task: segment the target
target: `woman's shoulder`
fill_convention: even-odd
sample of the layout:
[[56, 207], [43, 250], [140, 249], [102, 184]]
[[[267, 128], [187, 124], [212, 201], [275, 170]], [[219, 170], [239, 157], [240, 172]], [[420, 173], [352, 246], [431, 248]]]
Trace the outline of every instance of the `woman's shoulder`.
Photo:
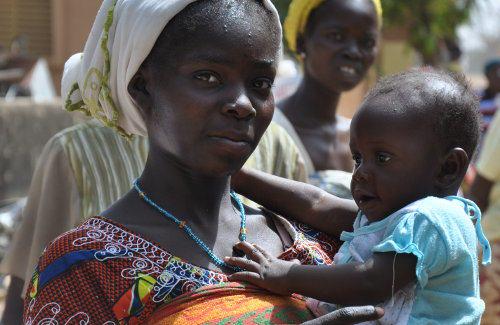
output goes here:
[[145, 307], [154, 304], [148, 295], [135, 297], [133, 290], [138, 285], [151, 290], [169, 259], [167, 253], [144, 239], [129, 232], [121, 226], [101, 217], [93, 217], [77, 227], [59, 236], [47, 246], [31, 279], [25, 299], [25, 323], [33, 323], [43, 319], [53, 319], [63, 324], [70, 320], [80, 319], [86, 323], [103, 323], [132, 316], [143, 317], [147, 315], [137, 310], [130, 310], [131, 303]]
[[135, 233], [124, 226], [107, 218], [97, 216], [88, 219], [78, 226], [62, 234], [52, 241], [46, 248], [42, 254], [38, 268], [41, 271], [61, 259], [65, 259], [67, 265], [69, 260], [78, 263], [91, 260], [101, 262], [110, 260], [119, 257], [130, 257], [135, 254], [139, 254], [149, 259], [164, 261], [169, 254], [157, 244], [150, 241], [139, 234]]
[[[52, 241], [45, 249], [34, 272], [28, 287], [25, 299], [24, 316], [25, 323], [36, 323], [44, 319], [52, 319], [60, 323], [75, 319], [90, 323], [112, 320], [113, 316], [110, 311], [100, 309], [107, 304], [107, 298], [98, 292], [106, 292], [105, 287], [101, 283], [102, 278], [107, 278], [111, 280], [116, 280], [116, 276], [111, 272], [105, 272], [99, 277], [99, 265], [90, 263], [96, 260], [96, 248], [85, 247], [85, 242], [90, 243], [101, 237], [102, 233], [89, 231], [88, 225], [99, 220], [92, 217], [81, 225], [64, 233]], [[97, 288], [104, 289], [96, 291]]]
[[80, 247], [74, 244], [81, 238], [85, 238], [88, 234], [88, 224], [93, 222], [100, 221], [96, 218], [91, 218], [80, 225], [72, 229], [65, 232], [57, 237], [48, 244], [44, 250], [41, 257], [39, 262], [38, 269], [44, 269], [56, 260], [64, 256], [80, 249]]

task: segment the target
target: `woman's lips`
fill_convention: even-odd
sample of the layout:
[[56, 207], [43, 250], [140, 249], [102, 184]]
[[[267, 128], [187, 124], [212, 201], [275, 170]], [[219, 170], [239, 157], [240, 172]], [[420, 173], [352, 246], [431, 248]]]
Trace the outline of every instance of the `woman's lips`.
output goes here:
[[353, 81], [357, 81], [359, 80], [361, 75], [359, 70], [352, 66], [347, 65], [343, 65], [339, 67], [339, 70], [343, 77], [345, 79]]
[[341, 72], [345, 73], [343, 74], [352, 75], [357, 75], [356, 69], [352, 67], [348, 66], [341, 66], [340, 68]]
[[233, 137], [217, 136], [210, 136], [210, 139], [216, 144], [217, 148], [222, 150], [226, 152], [230, 152], [239, 155], [244, 155], [248, 154], [248, 152], [252, 150], [251, 142], [245, 139], [237, 138]]
[[363, 74], [363, 67], [362, 63], [358, 62], [344, 62], [337, 65], [338, 69], [342, 75], [345, 79], [349, 79], [355, 81], [360, 79], [360, 78]]

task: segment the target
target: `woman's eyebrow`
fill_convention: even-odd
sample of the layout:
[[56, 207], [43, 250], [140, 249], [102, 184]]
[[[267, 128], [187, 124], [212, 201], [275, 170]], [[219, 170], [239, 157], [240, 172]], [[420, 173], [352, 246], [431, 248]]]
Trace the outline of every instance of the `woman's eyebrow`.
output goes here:
[[222, 64], [224, 64], [222, 65], [234, 63], [226, 57], [225, 57], [218, 55], [214, 55], [197, 53], [189, 57], [189, 60], [192, 61], [204, 63]]
[[[231, 65], [236, 64], [236, 62], [227, 58], [226, 56], [206, 54], [194, 54], [191, 56], [189, 56], [188, 60], [191, 63], [206, 63], [222, 65], [226, 65], [230, 66]], [[273, 68], [276, 64], [276, 60], [272, 59], [267, 60], [265, 59], [260, 59], [258, 60], [251, 60], [249, 64], [255, 67], [261, 69]]]

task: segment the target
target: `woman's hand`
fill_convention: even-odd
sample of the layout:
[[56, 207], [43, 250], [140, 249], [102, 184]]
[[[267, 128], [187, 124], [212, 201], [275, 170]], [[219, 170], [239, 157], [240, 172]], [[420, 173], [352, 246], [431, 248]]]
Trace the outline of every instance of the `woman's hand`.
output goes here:
[[320, 317], [304, 323], [301, 325], [334, 325], [355, 324], [363, 322], [371, 321], [379, 319], [384, 316], [384, 311], [381, 307], [367, 306], [353, 306], [349, 307], [344, 307]]
[[290, 295], [292, 292], [288, 289], [287, 280], [287, 274], [294, 265], [301, 264], [297, 261], [290, 262], [278, 259], [273, 257], [263, 249], [257, 245], [253, 245], [247, 242], [239, 242], [233, 247], [243, 252], [248, 258], [236, 257], [226, 257], [225, 261], [229, 264], [233, 265], [245, 270], [240, 272], [235, 273], [229, 276], [229, 281], [241, 281], [248, 282], [272, 292], [283, 295]]

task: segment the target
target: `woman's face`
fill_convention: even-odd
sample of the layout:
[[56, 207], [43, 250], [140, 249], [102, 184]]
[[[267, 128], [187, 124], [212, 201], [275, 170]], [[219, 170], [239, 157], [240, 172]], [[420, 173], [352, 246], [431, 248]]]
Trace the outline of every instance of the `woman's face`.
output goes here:
[[500, 64], [499, 64], [497, 65], [496, 65], [490, 69], [489, 70], [486, 75], [487, 79], [488, 79], [489, 87], [494, 91], [500, 92]]
[[228, 18], [221, 22], [213, 21], [207, 26], [188, 32], [182, 43], [175, 43], [174, 48], [160, 39], [155, 46], [160, 48], [152, 61], [160, 61], [148, 63], [149, 70], [145, 74], [147, 90], [151, 98], [151, 110], [146, 119], [152, 149], [159, 150], [184, 168], [206, 176], [224, 176], [239, 170], [255, 148], [271, 120], [274, 110], [274, 99], [271, 89], [274, 80], [279, 57], [279, 33], [270, 33], [268, 24], [257, 23], [250, 18], [246, 21]]
[[306, 73], [325, 87], [335, 92], [340, 92], [349, 90], [356, 86], [364, 77], [376, 58], [377, 48], [378, 29], [376, 12], [372, 0], [328, 0], [319, 7], [311, 14], [306, 33], [302, 43], [299, 39], [299, 50], [305, 54], [304, 64]]

